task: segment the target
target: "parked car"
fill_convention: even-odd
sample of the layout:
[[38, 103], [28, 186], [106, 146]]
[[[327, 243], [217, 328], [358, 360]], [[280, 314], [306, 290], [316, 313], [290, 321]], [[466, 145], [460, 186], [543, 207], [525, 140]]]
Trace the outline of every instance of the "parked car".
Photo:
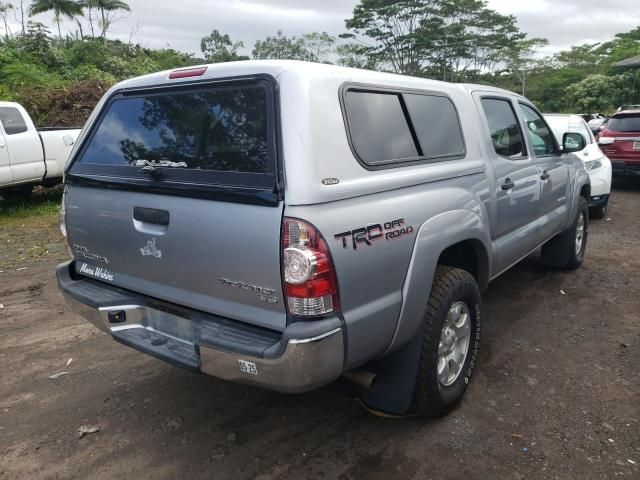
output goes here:
[[72, 309], [123, 344], [194, 371], [283, 392], [306, 392], [346, 375], [357, 384], [363, 401], [371, 408], [400, 415], [411, 409], [426, 415], [444, 415], [462, 398], [477, 362], [483, 312], [480, 292], [496, 277], [542, 245], [542, 261], [549, 267], [575, 269], [583, 262], [587, 241], [590, 182], [581, 160], [570, 152], [582, 150], [586, 141], [578, 132], [564, 135], [564, 153], [541, 114], [527, 99], [507, 91], [483, 86], [461, 85], [328, 65], [286, 61], [248, 61], [161, 72], [115, 85], [98, 104], [76, 146], [66, 173], [61, 225], [75, 259], [57, 267], [57, 280]]
[[598, 142], [603, 152], [610, 158], [614, 175], [640, 175], [640, 110], [630, 110], [615, 113], [599, 137]]
[[47, 185], [54, 185], [61, 182], [66, 162], [73, 145], [81, 129], [36, 129], [30, 117], [22, 106], [16, 103], [8, 102], [0, 102], [0, 196], [15, 193], [25, 194], [30, 192], [34, 185], [42, 184]]
[[595, 113], [591, 114], [578, 114], [579, 116], [585, 120], [585, 122], [589, 122], [589, 121], [597, 119], [604, 118], [604, 115], [602, 115], [598, 113]]
[[618, 108], [617, 112], [627, 111], [632, 110], [640, 110], [640, 105], [634, 104], [636, 105], [633, 104], [629, 105], [623, 105]]
[[589, 126], [594, 135], [597, 135], [602, 128], [604, 124], [608, 121], [608, 118], [604, 115], [600, 113], [593, 113], [591, 114], [578, 114], [578, 116], [582, 118]]
[[557, 139], [560, 143], [565, 133], [569, 132], [580, 133], [586, 140], [586, 145], [584, 149], [576, 153], [584, 163], [586, 169], [589, 175], [591, 183], [590, 213], [592, 217], [600, 219], [606, 215], [611, 190], [612, 176], [612, 168], [610, 160], [600, 149], [593, 134], [581, 116], [565, 114], [545, 114], [545, 118], [553, 131]]
[[591, 131], [595, 136], [599, 136], [599, 135], [604, 129], [609, 119], [605, 117], [599, 117], [601, 118], [593, 119], [588, 121], [588, 126]]

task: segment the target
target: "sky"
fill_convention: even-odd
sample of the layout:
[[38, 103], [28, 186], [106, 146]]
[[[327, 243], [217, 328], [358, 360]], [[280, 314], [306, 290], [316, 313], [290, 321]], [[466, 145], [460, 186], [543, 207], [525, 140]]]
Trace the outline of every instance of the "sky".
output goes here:
[[[135, 42], [151, 48], [170, 47], [180, 51], [198, 53], [200, 39], [215, 29], [230, 35], [233, 41], [242, 41], [245, 46], [243, 53], [249, 54], [256, 40], [275, 34], [280, 29], [287, 35], [297, 35], [314, 31], [326, 31], [335, 35], [345, 32], [344, 20], [349, 17], [357, 0], [129, 0], [131, 14], [113, 25], [110, 36], [126, 41], [131, 37]], [[579, 44], [610, 40], [616, 33], [628, 31], [640, 26], [640, 0], [488, 0], [489, 7], [503, 14], [512, 14], [517, 17], [520, 28], [530, 36], [547, 38], [551, 44], [541, 53], [553, 53]], [[52, 14], [40, 14], [34, 19], [53, 26]], [[65, 22], [62, 30], [75, 31], [75, 24]]]

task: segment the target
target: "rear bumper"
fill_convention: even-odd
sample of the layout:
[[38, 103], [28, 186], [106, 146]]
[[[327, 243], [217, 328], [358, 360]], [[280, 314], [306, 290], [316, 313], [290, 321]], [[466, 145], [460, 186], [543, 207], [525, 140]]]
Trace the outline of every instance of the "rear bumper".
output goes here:
[[58, 283], [70, 308], [101, 330], [111, 335], [116, 341], [181, 367], [235, 382], [249, 384], [281, 392], [292, 393], [308, 391], [329, 383], [342, 374], [344, 362], [344, 342], [341, 321], [336, 317], [310, 322], [293, 323], [283, 332], [276, 332], [159, 301], [107, 284], [82, 277], [75, 277], [72, 261], [57, 267], [56, 272]]

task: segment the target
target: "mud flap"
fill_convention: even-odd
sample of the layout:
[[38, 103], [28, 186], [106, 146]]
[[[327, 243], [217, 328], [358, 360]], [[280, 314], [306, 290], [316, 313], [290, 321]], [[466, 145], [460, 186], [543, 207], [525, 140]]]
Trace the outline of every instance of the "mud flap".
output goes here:
[[367, 365], [366, 369], [376, 374], [376, 389], [372, 391], [356, 386], [360, 398], [367, 408], [376, 411], [393, 416], [403, 416], [409, 413], [411, 407], [418, 369], [420, 360], [423, 337], [417, 334], [412, 341], [400, 350], [388, 356]]

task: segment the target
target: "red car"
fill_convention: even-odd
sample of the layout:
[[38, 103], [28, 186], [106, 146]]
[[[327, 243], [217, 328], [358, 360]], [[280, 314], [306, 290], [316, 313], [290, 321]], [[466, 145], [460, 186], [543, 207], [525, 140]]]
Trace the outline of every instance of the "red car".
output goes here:
[[640, 110], [620, 111], [612, 116], [605, 129], [600, 135], [598, 142], [602, 151], [608, 156], [612, 164], [613, 175], [620, 174], [640, 175]]

